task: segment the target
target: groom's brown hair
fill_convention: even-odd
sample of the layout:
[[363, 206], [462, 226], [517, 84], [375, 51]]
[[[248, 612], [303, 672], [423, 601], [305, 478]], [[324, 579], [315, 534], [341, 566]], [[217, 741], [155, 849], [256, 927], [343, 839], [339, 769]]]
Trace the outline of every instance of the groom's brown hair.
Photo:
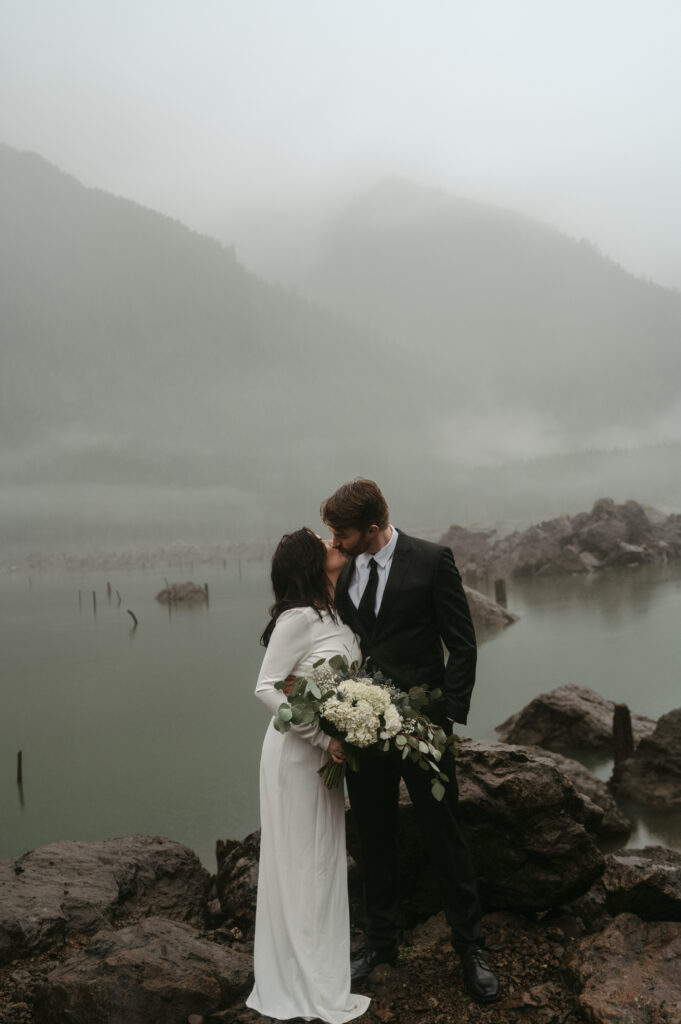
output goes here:
[[320, 510], [322, 520], [334, 530], [357, 529], [364, 531], [374, 524], [383, 530], [389, 525], [389, 509], [381, 490], [375, 482], [368, 479], [358, 478], [339, 487], [334, 494], [322, 503]]

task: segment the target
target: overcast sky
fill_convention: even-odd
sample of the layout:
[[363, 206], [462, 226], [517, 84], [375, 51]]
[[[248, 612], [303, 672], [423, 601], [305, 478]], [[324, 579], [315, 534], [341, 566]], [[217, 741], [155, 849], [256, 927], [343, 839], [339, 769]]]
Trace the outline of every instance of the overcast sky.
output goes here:
[[386, 176], [399, 175], [467, 197], [508, 206], [546, 220], [574, 236], [586, 237], [633, 272], [681, 289], [681, 2], [675, 0], [404, 0], [25, 0], [3, 0], [0, 16], [0, 139], [15, 147], [34, 150], [84, 181], [165, 212], [200, 230], [236, 242], [240, 255], [247, 246], [248, 225], [268, 217], [319, 205]]

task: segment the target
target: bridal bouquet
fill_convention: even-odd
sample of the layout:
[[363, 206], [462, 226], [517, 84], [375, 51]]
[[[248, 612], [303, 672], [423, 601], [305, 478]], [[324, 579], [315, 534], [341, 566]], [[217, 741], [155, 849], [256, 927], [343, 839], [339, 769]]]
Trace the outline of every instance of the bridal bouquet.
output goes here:
[[346, 763], [340, 764], [330, 761], [319, 770], [326, 787], [339, 785], [347, 763], [352, 770], [360, 769], [359, 752], [363, 749], [378, 753], [399, 752], [403, 759], [409, 758], [431, 774], [432, 793], [436, 800], [441, 800], [445, 792], [444, 784], [450, 779], [440, 768], [441, 757], [452, 740], [421, 711], [424, 705], [442, 695], [440, 690], [428, 691], [426, 687], [414, 687], [408, 692], [401, 691], [378, 672], [370, 676], [339, 654], [325, 663], [323, 659], [315, 664], [310, 675], [276, 683], [275, 688], [287, 692], [288, 700], [281, 704], [274, 719], [274, 727], [284, 734], [295, 724], [316, 724], [326, 733], [341, 740]]

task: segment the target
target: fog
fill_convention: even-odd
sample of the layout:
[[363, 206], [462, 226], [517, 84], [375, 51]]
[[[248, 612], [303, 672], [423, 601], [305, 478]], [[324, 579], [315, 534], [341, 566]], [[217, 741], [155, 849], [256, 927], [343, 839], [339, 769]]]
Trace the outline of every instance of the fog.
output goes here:
[[[275, 536], [287, 524], [317, 521], [318, 502], [344, 478], [372, 474], [383, 484], [402, 525], [436, 534], [452, 521], [526, 520], [586, 507], [603, 494], [679, 508], [681, 275], [681, 73], [678, 59], [681, 7], [673, 1], [550, 4], [539, 0], [414, 3], [159, 1], [98, 5], [82, 0], [5, 0], [0, 35], [0, 139], [5, 145], [3, 268], [1, 503], [7, 545], [23, 547]], [[22, 151], [37, 153], [52, 167], [20, 158]], [[114, 204], [105, 193], [139, 204]]]

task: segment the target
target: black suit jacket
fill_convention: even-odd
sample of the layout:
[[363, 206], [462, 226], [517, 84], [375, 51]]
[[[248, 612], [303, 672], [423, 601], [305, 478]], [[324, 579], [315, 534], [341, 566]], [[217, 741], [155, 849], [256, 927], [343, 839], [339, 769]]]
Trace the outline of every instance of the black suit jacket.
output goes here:
[[[463, 586], [450, 549], [430, 542], [410, 537], [400, 531], [375, 627], [369, 636], [364, 630], [348, 592], [355, 561], [351, 559], [340, 574], [336, 588], [336, 605], [344, 621], [359, 635], [365, 660], [370, 659], [368, 670], [379, 669], [403, 690], [422, 683], [432, 689], [440, 687], [444, 696], [426, 710], [436, 722], [447, 716], [462, 724], [466, 722], [474, 683], [477, 653], [475, 634]], [[449, 655], [446, 666], [442, 643], [446, 645]]]

